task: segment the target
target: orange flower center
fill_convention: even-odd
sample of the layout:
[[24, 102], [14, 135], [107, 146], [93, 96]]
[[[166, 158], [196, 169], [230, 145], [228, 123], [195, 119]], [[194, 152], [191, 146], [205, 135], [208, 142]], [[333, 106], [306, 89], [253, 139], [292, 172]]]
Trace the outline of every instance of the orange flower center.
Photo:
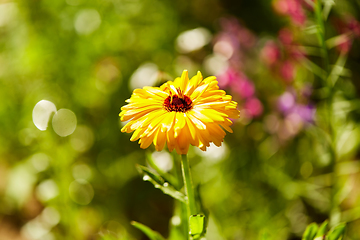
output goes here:
[[188, 96], [184, 95], [183, 94], [180, 98], [178, 95], [171, 95], [173, 96], [169, 96], [165, 99], [164, 104], [165, 109], [170, 112], [174, 111], [179, 112], [185, 112], [190, 109], [192, 108], [192, 102], [190, 98]]

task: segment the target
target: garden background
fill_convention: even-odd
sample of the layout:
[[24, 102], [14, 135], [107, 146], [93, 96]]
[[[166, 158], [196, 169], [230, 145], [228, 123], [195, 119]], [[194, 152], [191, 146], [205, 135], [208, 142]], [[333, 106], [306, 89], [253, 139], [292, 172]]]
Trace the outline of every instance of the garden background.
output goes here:
[[119, 132], [122, 126], [118, 114], [134, 89], [146, 86], [157, 86], [180, 75], [185, 68], [192, 77], [199, 69], [205, 77], [215, 74], [221, 87], [237, 101], [241, 116], [232, 127], [235, 133], [226, 135], [222, 148], [212, 147], [205, 152], [190, 147], [189, 156], [193, 177], [207, 217], [207, 240], [235, 239], [299, 239], [310, 222], [323, 223], [327, 218], [331, 227], [343, 221], [347, 223], [346, 239], [360, 239], [360, 127], [360, 43], [360, 0], [323, 0], [320, 4], [311, 0], [196, 0], [192, 1], [168, 0], [0, 0], [0, 240], [114, 239], [125, 240], [148, 238], [129, 222], [137, 220], [170, 239], [183, 239], [175, 232], [180, 220], [176, 211], [178, 203], [144, 180], [135, 165], [149, 165], [146, 155], [151, 156], [161, 172], [179, 173], [180, 164], [176, 156], [165, 151], [155, 152], [153, 146], [145, 150], [140, 149], [138, 143], [129, 141], [131, 135]]

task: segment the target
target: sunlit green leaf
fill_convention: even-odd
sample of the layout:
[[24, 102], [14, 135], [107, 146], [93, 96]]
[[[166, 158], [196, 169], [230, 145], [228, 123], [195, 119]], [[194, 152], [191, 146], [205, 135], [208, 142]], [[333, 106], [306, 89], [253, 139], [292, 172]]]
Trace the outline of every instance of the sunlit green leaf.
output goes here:
[[343, 237], [345, 233], [346, 224], [344, 223], [342, 223], [338, 225], [331, 229], [327, 235], [327, 239], [330, 240], [341, 240]]
[[168, 181], [171, 185], [176, 186], [178, 185], [178, 182], [176, 178], [170, 174], [167, 173], [163, 171], [156, 165], [153, 157], [151, 153], [149, 152], [147, 152], [146, 155], [149, 165], [159, 173], [164, 179]]
[[326, 221], [324, 221], [318, 229], [317, 234], [316, 232], [316, 237], [324, 236], [326, 233], [327, 228], [328, 224], [328, 223], [327, 219]]
[[201, 214], [196, 214], [198, 215], [194, 215], [190, 216], [189, 221], [190, 231], [190, 235], [194, 237], [195, 238], [199, 237], [204, 231], [204, 224], [205, 216]]
[[318, 227], [316, 223], [310, 223], [312, 224], [308, 225], [302, 237], [302, 240], [313, 240], [316, 235], [317, 231], [318, 231]]
[[144, 175], [143, 179], [150, 182], [155, 186], [153, 187], [158, 188], [166, 194], [176, 199], [185, 203], [186, 203], [186, 199], [184, 194], [178, 191], [171, 185], [167, 182], [165, 182], [163, 178], [159, 175], [148, 168], [143, 166], [138, 165], [137, 167], [143, 174]]
[[334, 86], [339, 77], [339, 75], [340, 77], [345, 70], [344, 67], [347, 59], [347, 55], [343, 54], [340, 54], [334, 66], [333, 66], [327, 81], [331, 81], [329, 82]]
[[333, 5], [335, 5], [335, 4], [334, 0], [323, 0], [324, 5], [323, 9], [323, 13], [322, 14], [325, 21], [327, 19]]
[[339, 45], [347, 41], [348, 41], [349, 34], [347, 33], [345, 34], [343, 34], [335, 36], [326, 40], [326, 46], [330, 49]]
[[132, 221], [131, 223], [132, 225], [140, 230], [147, 236], [152, 240], [165, 240], [158, 232], [154, 231], [148, 227], [142, 224], [135, 221]]
[[325, 80], [326, 76], [326, 71], [324, 70], [320, 67], [308, 59], [306, 58], [305, 57], [302, 61], [303, 66], [307, 68], [308, 70], [312, 72], [320, 78]]

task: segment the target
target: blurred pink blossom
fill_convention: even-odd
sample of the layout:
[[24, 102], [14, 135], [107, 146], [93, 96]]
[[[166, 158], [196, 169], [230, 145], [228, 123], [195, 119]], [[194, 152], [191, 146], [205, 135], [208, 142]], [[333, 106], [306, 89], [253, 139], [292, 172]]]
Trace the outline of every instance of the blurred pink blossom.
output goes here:
[[311, 84], [310, 83], [306, 83], [300, 90], [300, 93], [301, 97], [306, 98], [304, 99], [309, 99], [313, 92], [313, 88]]
[[[219, 88], [228, 88], [236, 98], [237, 97], [240, 101], [244, 101], [244, 109], [250, 117], [255, 117], [261, 115], [263, 111], [262, 103], [256, 98], [255, 87], [254, 83], [249, 79], [242, 70], [248, 53], [256, 43], [256, 37], [252, 32], [240, 24], [236, 18], [222, 18], [220, 21], [221, 31], [213, 38], [213, 51], [218, 54], [224, 56], [229, 67], [222, 74], [218, 76]], [[280, 59], [280, 56], [276, 57]]]
[[350, 37], [346, 35], [342, 36], [344, 37], [343, 41], [336, 46], [337, 50], [342, 53], [348, 53], [350, 50], [352, 46], [352, 41], [351, 37]]
[[233, 91], [237, 92], [241, 98], [247, 98], [252, 97], [255, 93], [255, 88], [254, 83], [245, 78], [243, 78], [239, 81], [234, 83], [233, 87]]
[[217, 77], [219, 85], [219, 87], [224, 89], [225, 88], [231, 87], [234, 83], [235, 82], [237, 82], [241, 81], [240, 74], [239, 76], [238, 72], [231, 68], [228, 68], [225, 72]]
[[296, 102], [295, 96], [294, 94], [288, 91], [284, 93], [278, 98], [278, 108], [281, 112], [286, 113], [287, 113], [292, 109], [294, 108]]
[[236, 44], [238, 44], [241, 46], [245, 47], [245, 49], [251, 47], [255, 44], [256, 40], [256, 38], [254, 34], [249, 30], [240, 24], [238, 20], [237, 19], [232, 17], [233, 18], [224, 18], [220, 19], [220, 23], [222, 30], [221, 34], [222, 33], [224, 33], [232, 35], [236, 40]]
[[292, 82], [294, 80], [295, 72], [295, 68], [293, 63], [289, 61], [284, 61], [286, 62], [283, 62], [280, 68], [280, 74], [283, 79], [287, 82]]
[[312, 105], [310, 104], [306, 105], [302, 104], [297, 104], [294, 109], [294, 113], [298, 114], [304, 122], [309, 122], [307, 123], [313, 122], [313, 121], [315, 117], [316, 108]]
[[298, 45], [294, 40], [294, 36], [292, 31], [288, 28], [284, 28], [280, 30], [278, 34], [278, 38], [280, 42], [284, 47], [284, 50], [288, 57], [293, 59], [298, 60], [302, 59], [305, 55], [305, 53], [300, 49]]
[[287, 28], [284, 28], [280, 30], [278, 34], [278, 37], [281, 43], [285, 45], [289, 45], [293, 43], [293, 41], [294, 37], [293, 34], [291, 30]]
[[269, 66], [271, 71], [275, 73], [283, 79], [286, 83], [290, 83], [294, 80], [296, 72], [296, 65], [298, 61], [302, 60], [305, 56], [305, 54], [294, 40], [294, 35], [289, 28], [284, 28], [279, 31], [278, 38], [278, 43], [274, 40], [268, 40], [265, 44], [263, 48], [260, 53], [260, 58]]
[[[313, 122], [315, 115], [316, 110], [314, 106], [315, 105], [309, 104], [299, 103], [297, 98], [296, 93], [293, 89], [290, 89], [282, 94], [278, 99], [277, 104], [279, 110], [285, 117], [290, 116], [294, 116], [294, 115], [298, 116], [301, 121], [305, 123], [309, 123]], [[303, 95], [303, 100], [308, 101], [309, 96]], [[307, 86], [306, 86], [304, 91], [309, 91]]]
[[263, 106], [261, 102], [258, 98], [254, 97], [255, 98], [251, 98], [247, 99], [244, 105], [244, 107], [250, 116], [255, 117], [260, 116], [263, 112]]
[[289, 16], [292, 21], [295, 25], [298, 25], [303, 26], [305, 22], [306, 18], [306, 15], [302, 5], [303, 5], [302, 1], [300, 0], [276, 0], [274, 3], [274, 7], [277, 12], [283, 15], [285, 15]]
[[255, 94], [255, 88], [254, 83], [247, 78], [243, 73], [240, 73], [231, 68], [228, 68], [223, 74], [218, 77], [219, 86], [222, 88], [231, 88], [231, 91], [240, 97], [240, 98], [245, 99], [251, 97]]
[[353, 42], [355, 38], [360, 38], [360, 22], [357, 21], [354, 17], [350, 16], [346, 16], [345, 19], [341, 20], [342, 19], [337, 19], [333, 20], [333, 25], [334, 23], [335, 27], [340, 34], [342, 34], [341, 37], [337, 43], [336, 47], [340, 52], [345, 53], [349, 52], [351, 48]]
[[261, 51], [260, 56], [266, 64], [270, 65], [271, 66], [275, 64], [276, 62], [280, 60], [281, 56], [281, 52], [279, 47], [274, 41], [270, 40], [266, 42], [265, 45]]
[[351, 16], [351, 17], [349, 16], [346, 21], [347, 23], [346, 27], [349, 32], [351, 33], [356, 37], [360, 37], [360, 24], [355, 18]]

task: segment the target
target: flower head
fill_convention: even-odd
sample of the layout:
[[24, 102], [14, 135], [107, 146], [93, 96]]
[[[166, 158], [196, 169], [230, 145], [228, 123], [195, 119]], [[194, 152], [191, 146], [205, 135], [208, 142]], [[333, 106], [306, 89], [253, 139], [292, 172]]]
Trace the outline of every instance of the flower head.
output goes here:
[[188, 76], [188, 72], [184, 70], [181, 77], [165, 83], [159, 87], [145, 87], [141, 89], [135, 89], [130, 99], [126, 101], [128, 104], [122, 107], [120, 115], [122, 121], [130, 121], [120, 130], [123, 132], [134, 132], [130, 140], [133, 141], [139, 140], [140, 147], [144, 149], [148, 147], [153, 143], [157, 151], [161, 151], [164, 147], [166, 142], [169, 151], [176, 150], [178, 154], [186, 154], [190, 144], [198, 147], [204, 151], [209, 147], [211, 142], [218, 146], [220, 146], [226, 134], [224, 130], [232, 132], [230, 126], [232, 122], [230, 118], [234, 119], [239, 117], [239, 111], [236, 109], [237, 103], [233, 101], [231, 95], [226, 95], [225, 91], [219, 89], [216, 77], [210, 77], [203, 79], [200, 72], [189, 80]]

